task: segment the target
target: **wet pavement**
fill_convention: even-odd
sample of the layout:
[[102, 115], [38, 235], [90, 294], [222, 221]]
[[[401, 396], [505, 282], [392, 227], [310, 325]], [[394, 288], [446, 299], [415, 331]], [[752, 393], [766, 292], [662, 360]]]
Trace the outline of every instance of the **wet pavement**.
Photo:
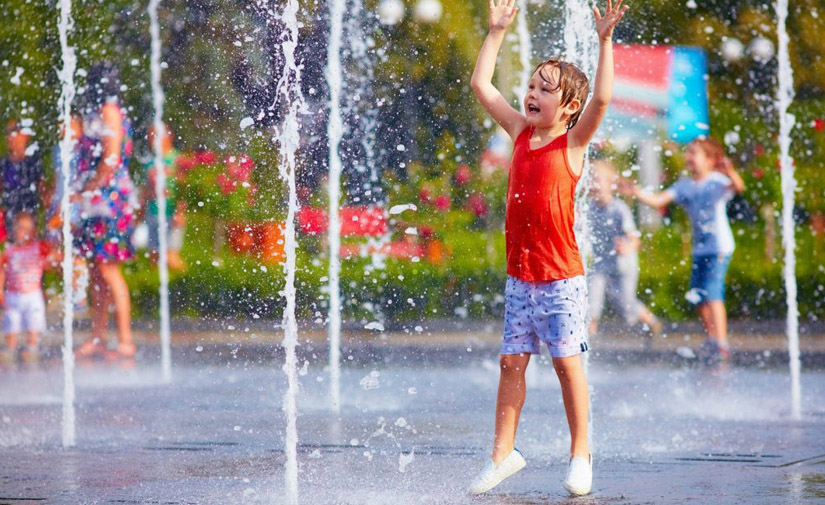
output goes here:
[[[413, 333], [406, 338], [349, 341], [345, 350], [342, 382], [344, 405], [339, 415], [328, 409], [328, 378], [323, 368], [327, 350], [315, 339], [302, 340], [299, 409], [299, 491], [301, 504], [644, 504], [697, 503], [800, 504], [825, 503], [825, 371], [807, 368], [802, 374], [802, 420], [790, 420], [789, 379], [785, 368], [767, 363], [708, 370], [658, 342], [651, 351], [638, 350], [637, 360], [621, 360], [621, 346], [602, 345], [589, 361], [593, 408], [594, 490], [589, 497], [570, 499], [561, 487], [569, 441], [558, 385], [547, 360], [541, 359], [528, 395], [517, 442], [529, 466], [487, 496], [471, 499], [462, 493], [490, 451], [498, 374], [494, 341], [481, 335], [458, 341], [431, 335], [426, 345]], [[145, 345], [136, 363], [79, 362], [77, 372], [77, 447], [61, 449], [61, 407], [62, 373], [57, 356], [30, 367], [20, 365], [0, 371], [0, 504], [43, 503], [186, 503], [209, 504], [284, 503], [284, 417], [280, 407], [286, 379], [280, 370], [280, 355], [264, 334], [259, 344], [237, 344], [228, 336], [177, 345], [172, 384], [162, 383], [155, 346]], [[663, 356], [682, 356], [681, 360], [659, 360]]]

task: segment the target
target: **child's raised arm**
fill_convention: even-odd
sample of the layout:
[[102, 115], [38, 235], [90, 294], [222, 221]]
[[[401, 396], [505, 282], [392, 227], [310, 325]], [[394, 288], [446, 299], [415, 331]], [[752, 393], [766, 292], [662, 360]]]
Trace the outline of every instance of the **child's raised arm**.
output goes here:
[[621, 5], [623, 0], [618, 0], [614, 7], [611, 0], [607, 0], [607, 7], [602, 17], [597, 7], [593, 8], [596, 29], [599, 39], [599, 59], [593, 87], [593, 96], [576, 124], [570, 131], [570, 135], [572, 147], [585, 147], [595, 134], [607, 111], [608, 106], [612, 96], [613, 80], [613, 62], [612, 39], [614, 28], [622, 18], [628, 7]]
[[674, 198], [673, 192], [667, 190], [654, 193], [649, 193], [639, 188], [637, 184], [631, 180], [622, 178], [619, 182], [619, 193], [632, 197], [636, 199], [640, 202], [653, 208], [660, 209], [673, 202]]
[[725, 156], [720, 159], [715, 169], [728, 177], [731, 181], [729, 188], [731, 190], [738, 194], [744, 193], [745, 185], [744, 181], [735, 169], [729, 157]]
[[471, 80], [471, 86], [476, 96], [494, 120], [504, 128], [514, 141], [526, 124], [526, 117], [512, 107], [492, 83], [498, 53], [505, 37], [507, 27], [512, 23], [517, 11], [514, 0], [489, 0], [489, 32], [480, 51]]

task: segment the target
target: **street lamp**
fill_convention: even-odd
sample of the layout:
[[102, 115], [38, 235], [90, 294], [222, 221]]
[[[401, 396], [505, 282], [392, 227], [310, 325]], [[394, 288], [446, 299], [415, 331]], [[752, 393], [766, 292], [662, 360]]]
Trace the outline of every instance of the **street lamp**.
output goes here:
[[382, 0], [378, 6], [378, 14], [380, 23], [386, 25], [394, 25], [401, 21], [405, 13], [405, 7], [402, 0]]
[[738, 38], [728, 37], [722, 42], [721, 51], [722, 57], [728, 62], [733, 63], [741, 60], [744, 55], [745, 50], [745, 46]]
[[416, 5], [414, 11], [414, 16], [416, 20], [423, 23], [432, 24], [437, 23], [440, 19], [443, 12], [443, 8], [441, 2], [438, 0], [419, 0]]
[[749, 43], [748, 50], [755, 60], [761, 63], [765, 63], [772, 59], [775, 52], [773, 43], [768, 39], [762, 36], [757, 36]]

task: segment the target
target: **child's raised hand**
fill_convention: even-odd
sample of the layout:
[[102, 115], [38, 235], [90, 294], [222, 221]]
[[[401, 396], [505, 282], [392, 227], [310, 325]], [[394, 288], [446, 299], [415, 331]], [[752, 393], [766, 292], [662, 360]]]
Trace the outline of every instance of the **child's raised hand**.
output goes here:
[[618, 0], [614, 7], [611, 0], [607, 0], [607, 7], [603, 16], [597, 7], [593, 7], [596, 31], [601, 40], [611, 40], [614, 28], [622, 18], [629, 6], [621, 6], [623, 0]]
[[718, 161], [715, 167], [716, 171], [720, 172], [725, 175], [729, 175], [734, 169], [732, 161], [726, 156], [722, 156]]
[[639, 189], [637, 185], [633, 180], [625, 178], [620, 178], [618, 182], [618, 190], [621, 194], [626, 196], [635, 197]]
[[515, 5], [515, 0], [489, 0], [489, 31], [506, 30], [514, 19], [518, 9]]

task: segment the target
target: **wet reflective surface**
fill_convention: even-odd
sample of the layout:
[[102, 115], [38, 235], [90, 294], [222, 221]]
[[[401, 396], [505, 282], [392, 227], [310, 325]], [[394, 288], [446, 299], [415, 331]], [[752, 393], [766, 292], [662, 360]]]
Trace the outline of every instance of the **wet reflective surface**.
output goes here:
[[[502, 503], [825, 503], [825, 411], [820, 400], [825, 397], [825, 373], [811, 370], [803, 374], [803, 421], [789, 422], [788, 375], [784, 369], [732, 368], [722, 371], [684, 365], [626, 365], [596, 356], [590, 361], [593, 404], [594, 491], [590, 497], [569, 499], [561, 487], [569, 441], [557, 381], [546, 361], [541, 359], [535, 386], [529, 390], [517, 444], [528, 460], [528, 467], [488, 496], [471, 500], [462, 493], [490, 450], [498, 369], [494, 348], [478, 345], [459, 360], [447, 353], [410, 358], [409, 365], [393, 353], [415, 353], [391, 346], [373, 349], [369, 366], [346, 358], [342, 379], [343, 411], [338, 415], [329, 414], [328, 377], [322, 368], [308, 364], [300, 371], [299, 422], [300, 502], [317, 504]], [[254, 360], [227, 347], [220, 354], [180, 348], [172, 384], [162, 384], [159, 366], [147, 356], [134, 364], [91, 362], [77, 364], [77, 448], [65, 450], [60, 447], [61, 372], [57, 360], [3, 371], [0, 380], [0, 503], [237, 503], [279, 503], [282, 499], [284, 454], [282, 401], [285, 379], [277, 359]]]

